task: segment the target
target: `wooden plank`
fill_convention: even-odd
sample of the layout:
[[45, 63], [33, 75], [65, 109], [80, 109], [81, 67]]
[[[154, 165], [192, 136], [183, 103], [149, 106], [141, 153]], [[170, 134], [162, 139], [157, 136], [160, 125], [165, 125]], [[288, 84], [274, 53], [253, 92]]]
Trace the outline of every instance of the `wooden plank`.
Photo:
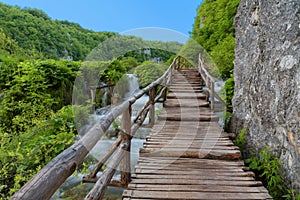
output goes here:
[[179, 121], [218, 121], [219, 119], [219, 117], [215, 116], [193, 116], [181, 114], [178, 115], [174, 114], [172, 115], [160, 115], [158, 116], [158, 120], [162, 120]]
[[233, 170], [227, 169], [210, 169], [212, 170], [204, 169], [199, 170], [197, 169], [193, 169], [188, 171], [183, 169], [178, 168], [174, 169], [171, 170], [167, 168], [167, 164], [165, 167], [163, 167], [156, 169], [142, 169], [136, 168], [135, 170], [135, 174], [150, 174], [169, 175], [178, 175], [179, 173], [182, 175], [194, 175], [196, 174], [201, 175], [205, 175], [208, 173], [213, 173], [215, 177], [216, 176], [251, 176], [249, 175], [253, 176], [254, 175], [247, 172], [245, 172], [241, 169], [231, 169]]
[[219, 145], [214, 143], [211, 143], [211, 145], [204, 143], [199, 145], [187, 144], [186, 145], [180, 144], [158, 145], [148, 144], [144, 144], [144, 146], [142, 147], [155, 151], [165, 150], [176, 151], [185, 150], [185, 149], [189, 151], [194, 151], [215, 150], [219, 150], [230, 151], [239, 150], [239, 148], [234, 146]]
[[[177, 171], [191, 170], [192, 174], [197, 174], [197, 170], [199, 174], [200, 172], [200, 170], [206, 173], [210, 173], [209, 174], [217, 172], [229, 172], [233, 173], [238, 172], [244, 172], [244, 170], [240, 167], [223, 168], [213, 167], [210, 168], [204, 167], [195, 168], [195, 167], [186, 166], [186, 168], [182, 167], [171, 166], [167, 164], [165, 165], [158, 165], [154, 166], [148, 165], [136, 165], [136, 170], [146, 170], [167, 169]], [[140, 173], [140, 171], [136, 171], [136, 173]]]
[[163, 157], [150, 158], [148, 157], [143, 157], [139, 158], [139, 161], [143, 162], [149, 162], [154, 163], [158, 162], [162, 163], [172, 161], [172, 163], [177, 164], [186, 164], [190, 163], [202, 165], [200, 164], [223, 165], [221, 166], [225, 165], [242, 166], [244, 165], [244, 162], [241, 160], [233, 161], [219, 160], [205, 159], [201, 159], [183, 158], [179, 158], [175, 160], [173, 158]]
[[167, 95], [168, 100], [169, 99], [175, 99], [173, 98], [180, 99], [201, 99], [205, 98], [205, 95], [201, 93], [191, 93], [193, 94], [178, 93], [173, 92]]
[[138, 179], [161, 179], [171, 179], [172, 181], [180, 179], [187, 180], [197, 180], [201, 182], [203, 180], [211, 180], [238, 181], [249, 181], [256, 180], [252, 177], [246, 176], [224, 176], [220, 175], [218, 176], [214, 176], [213, 173], [209, 174], [209, 173], [205, 175], [196, 175], [198, 174], [190, 175], [179, 175], [181, 174], [175, 175], [166, 175], [140, 174], [133, 176], [133, 178]]
[[199, 158], [204, 158], [229, 160], [240, 159], [241, 155], [240, 151], [236, 150], [230, 150], [232, 151], [226, 150], [222, 150], [224, 151], [219, 150], [203, 151], [186, 151], [186, 149], [177, 150], [169, 151], [158, 151], [154, 149], [143, 149], [143, 147], [140, 151], [140, 156], [150, 157], [154, 157], [159, 156], [159, 157], [163, 156], [176, 157], [180, 157]]
[[217, 193], [213, 192], [181, 192], [183, 191], [175, 192], [171, 191], [173, 192], [163, 191], [165, 192], [157, 191], [151, 191], [151, 192], [140, 190], [128, 190], [124, 191], [123, 196], [127, 197], [136, 198], [140, 198], [161, 199], [212, 199], [221, 199], [219, 200], [226, 199], [238, 200], [261, 199], [268, 199], [272, 198], [266, 193], [248, 193], [238, 192], [234, 193], [234, 196], [232, 193], [220, 192]]
[[[234, 146], [234, 144], [232, 142], [226, 141], [207, 140], [206, 140], [205, 139], [203, 140], [196, 140], [198, 141], [193, 140], [190, 144], [190, 145], [200, 147], [203, 145], [209, 145], [207, 144], [215, 145], [217, 143], [218, 146]], [[168, 141], [162, 142], [164, 141], [158, 141], [156, 142], [152, 140], [146, 140], [148, 141], [143, 144], [146, 145], [185, 145], [186, 142], [181, 140], [174, 140]]]
[[208, 192], [223, 192], [234, 193], [238, 193], [242, 191], [244, 193], [268, 193], [268, 192], [265, 188], [261, 186], [255, 187], [251, 187], [231, 186], [222, 186], [216, 185], [213, 187], [206, 185], [164, 185], [166, 184], [161, 185], [155, 184], [157, 185], [139, 184], [129, 184], [129, 189], [135, 189], [152, 192], [153, 191], [162, 191], [160, 192], [167, 191], [187, 191]]
[[191, 107], [195, 108], [200, 107], [208, 107], [209, 105], [209, 103], [207, 102], [201, 102], [197, 103], [193, 102], [171, 102], [167, 101], [164, 103], [164, 107]]

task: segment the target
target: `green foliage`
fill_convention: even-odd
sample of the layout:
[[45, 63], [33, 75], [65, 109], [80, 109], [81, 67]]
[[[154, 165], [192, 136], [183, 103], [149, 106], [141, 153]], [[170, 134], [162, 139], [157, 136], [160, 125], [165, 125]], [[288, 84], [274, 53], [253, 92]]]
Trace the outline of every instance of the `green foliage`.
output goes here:
[[102, 74], [105, 78], [105, 82], [108, 83], [114, 84], [118, 82], [118, 80], [126, 73], [126, 69], [122, 64], [121, 66], [121, 62], [117, 60], [113, 60], [103, 72]]
[[218, 69], [219, 73], [224, 78], [228, 78], [231, 76], [233, 68], [234, 53], [235, 43], [235, 38], [231, 35], [229, 35], [225, 38], [215, 46], [213, 47], [211, 52], [210, 54], [214, 61]]
[[137, 67], [139, 63], [138, 63], [136, 59], [132, 57], [123, 57], [121, 60], [121, 64], [124, 68], [125, 66], [126, 71], [128, 72], [133, 69]]
[[4, 177], [0, 181], [2, 188], [1, 195], [7, 196], [11, 195], [33, 176], [38, 170], [64, 149], [68, 147], [73, 140], [75, 131], [71, 107], [62, 107], [71, 103], [72, 84], [75, 79], [80, 62], [46, 60], [44, 61], [25, 61], [18, 64], [6, 62], [1, 64], [1, 70], [5, 74], [0, 78], [6, 81], [5, 84], [0, 84], [2, 95], [0, 102], [0, 143], [1, 147], [0, 156], [0, 177]]
[[194, 28], [192, 32], [192, 38], [202, 45], [208, 52], [211, 56], [216, 64], [219, 70], [221, 77], [226, 78], [230, 78], [230, 73], [233, 69], [234, 49], [235, 44], [234, 33], [234, 25], [233, 23], [234, 17], [237, 11], [237, 7], [240, 0], [204, 0], [198, 9], [198, 14], [195, 20], [194, 24]]
[[178, 55], [173, 55], [164, 63], [168, 66], [170, 66], [172, 64], [174, 60], [177, 56]]
[[199, 53], [203, 54], [205, 53], [203, 48], [195, 40], [191, 39], [189, 39], [186, 44], [182, 47], [179, 53], [179, 55], [183, 57], [189, 61], [193, 66], [197, 66], [198, 63]]
[[224, 129], [226, 132], [230, 132], [231, 131], [230, 127], [231, 129], [230, 125], [231, 127], [232, 113], [227, 111], [228, 110], [224, 110], [223, 114], [224, 124]]
[[65, 21], [51, 20], [44, 12], [37, 9], [33, 9], [29, 8], [21, 9], [17, 7], [13, 7], [0, 3], [0, 27], [2, 27], [5, 34], [16, 41], [17, 41], [20, 47], [27, 50], [29, 54], [38, 55], [42, 54], [46, 58], [51, 58], [56, 59], [61, 58], [65, 59], [82, 60], [86, 57], [87, 54], [101, 42], [115, 34], [108, 32], [95, 32], [84, 29], [77, 24]]
[[245, 136], [246, 132], [246, 128], [243, 128], [237, 136], [234, 141], [233, 141], [235, 145], [239, 147], [242, 152], [244, 150], [246, 145]]
[[[2, 28], [0, 28], [0, 51], [2, 55], [0, 56], [3, 56], [3, 54], [7, 56], [8, 55], [18, 55], [24, 53], [22, 49], [18, 46], [17, 42], [7, 36], [4, 32]], [[2, 62], [6, 60], [2, 58], [0, 61]]]
[[102, 43], [90, 53], [87, 57], [86, 61], [108, 61], [116, 59], [121, 59], [124, 57], [132, 57], [136, 59], [140, 63], [148, 60], [152, 58], [159, 58], [163, 61], [167, 61], [171, 55], [175, 54], [179, 51], [182, 46], [182, 44], [175, 42], [164, 42], [146, 41], [141, 38], [136, 37], [132, 36], [116, 35], [110, 38]]
[[232, 74], [231, 77], [227, 79], [224, 86], [221, 91], [221, 94], [222, 98], [225, 102], [227, 106], [227, 111], [232, 112], [233, 108], [232, 105], [232, 101], [234, 94], [234, 79]]
[[149, 84], [154, 81], [161, 76], [162, 76], [165, 71], [167, 67], [166, 65], [158, 64], [155, 63], [150, 61], [147, 61], [145, 62], [137, 67], [136, 66], [135, 73], [137, 75], [139, 79], [139, 84], [141, 88], [145, 87]]
[[34, 126], [21, 133], [8, 133], [5, 129], [1, 127], [0, 132], [1, 139], [0, 158], [0, 185], [2, 186], [0, 194], [1, 198], [6, 199], [15, 192], [25, 183], [32, 178], [32, 176], [54, 157], [72, 144], [75, 134], [75, 129], [73, 121], [72, 109], [71, 106], [64, 107], [56, 113], [49, 113], [49, 118], [31, 119], [35, 121]]
[[283, 195], [288, 191], [284, 183], [284, 179], [282, 177], [280, 173], [280, 169], [282, 165], [282, 164], [279, 160], [279, 158], [272, 155], [270, 150], [267, 146], [261, 151], [259, 152], [259, 156], [257, 157], [253, 157], [246, 160], [245, 162], [249, 164], [250, 169], [254, 171], [258, 174], [260, 178], [263, 182], [274, 199], [282, 199]]

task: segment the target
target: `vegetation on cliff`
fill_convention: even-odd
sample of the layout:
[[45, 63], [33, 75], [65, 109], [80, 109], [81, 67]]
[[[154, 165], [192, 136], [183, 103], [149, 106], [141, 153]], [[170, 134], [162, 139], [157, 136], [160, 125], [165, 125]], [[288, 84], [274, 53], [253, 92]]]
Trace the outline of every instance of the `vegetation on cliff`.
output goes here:
[[233, 91], [234, 83], [232, 74], [233, 72], [233, 67], [235, 40], [234, 19], [237, 9], [240, 0], [204, 0], [198, 9], [194, 24], [194, 28], [192, 32], [192, 38], [202, 45], [205, 50], [209, 53], [217, 67], [220, 75], [223, 79], [227, 79], [224, 89], [226, 94], [226, 101], [230, 110], [232, 108], [231, 104], [231, 100], [233, 96]]

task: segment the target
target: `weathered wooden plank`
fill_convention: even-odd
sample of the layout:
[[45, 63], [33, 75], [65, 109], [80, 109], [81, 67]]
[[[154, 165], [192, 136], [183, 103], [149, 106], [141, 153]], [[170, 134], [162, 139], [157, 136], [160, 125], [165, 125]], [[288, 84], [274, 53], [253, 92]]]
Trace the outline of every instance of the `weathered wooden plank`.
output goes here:
[[198, 158], [204, 158], [230, 160], [238, 159], [242, 157], [240, 151], [236, 150], [230, 150], [232, 151], [226, 150], [222, 150], [224, 151], [219, 150], [215, 150], [213, 149], [209, 151], [201, 150], [203, 151], [191, 151], [184, 149], [178, 150], [180, 149], [170, 151], [172, 150], [165, 151], [167, 150], [158, 151], [155, 149], [143, 149], [143, 147], [140, 151], [140, 156], [151, 157], [161, 156], [178, 157]]
[[[207, 146], [208, 144], [210, 145], [227, 146], [234, 146], [234, 144], [228, 141], [221, 141], [211, 140], [207, 140], [203, 139], [205, 140], [198, 140], [196, 141], [194, 140], [191, 142], [190, 143], [191, 146], [201, 147], [203, 145]], [[162, 142], [164, 141], [160, 141], [146, 140], [148, 141], [143, 144], [146, 145], [158, 145], [162, 146], [167, 145], [185, 145], [185, 141], [179, 140], [174, 140], [168, 141]]]
[[174, 160], [174, 158], [164, 157], [155, 157], [151, 158], [147, 157], [142, 157], [138, 159], [140, 162], [161, 163], [168, 162], [171, 160], [173, 164], [187, 164], [191, 163], [196, 164], [202, 165], [201, 164], [220, 165], [225, 165], [232, 166], [230, 165], [237, 166], [244, 166], [244, 162], [242, 160], [232, 161], [220, 160], [204, 159], [200, 159], [182, 158], [178, 158]]
[[183, 145], [185, 144], [176, 144], [160, 145], [148, 144], [144, 144], [144, 148], [150, 149], [150, 151], [168, 150], [173, 151], [179, 151], [183, 149], [187, 149], [189, 151], [195, 151], [212, 150], [219, 150], [230, 151], [239, 150], [239, 148], [235, 146], [218, 145], [217, 143], [213, 143], [209, 144], [205, 143], [201, 144], [194, 144], [190, 143], [190, 144]]
[[252, 177], [246, 176], [224, 176], [222, 175], [216, 176], [212, 173], [204, 175], [200, 175], [196, 174], [192, 175], [180, 175], [182, 174], [174, 175], [166, 175], [140, 174], [134, 175], [133, 178], [138, 179], [170, 179], [173, 180], [171, 181], [180, 179], [183, 180], [197, 180], [200, 182], [203, 180], [212, 180], [231, 181], [249, 181], [256, 180]]
[[170, 160], [164, 162], [158, 163], [160, 162], [152, 162], [152, 163], [148, 161], [139, 161], [137, 167], [146, 167], [150, 166], [157, 167], [168, 167], [177, 168], [179, 169], [187, 167], [187, 168], [200, 169], [229, 169], [227, 168], [234, 170], [238, 169], [239, 171], [244, 168], [244, 165], [233, 165], [227, 164], [221, 165], [223, 164], [205, 163], [185, 163], [187, 164], [180, 163], [176, 163], [174, 159], [174, 161]]
[[207, 102], [201, 102], [197, 103], [193, 102], [195, 103], [191, 102], [167, 102], [167, 100], [164, 104], [164, 107], [192, 107], [196, 108], [201, 107], [208, 107], [209, 105], [209, 103]]
[[136, 168], [135, 170], [135, 174], [150, 174], [169, 175], [176, 175], [180, 173], [182, 175], [194, 175], [196, 174], [201, 175], [205, 175], [208, 173], [212, 173], [216, 176], [223, 176], [221, 175], [227, 176], [231, 176], [229, 175], [236, 176], [253, 176], [253, 174], [248, 174], [248, 172], [245, 172], [241, 169], [231, 169], [233, 170], [227, 169], [210, 169], [212, 170], [204, 169], [200, 169], [202, 170], [196, 169], [186, 170], [179, 168], [175, 168], [171, 170], [167, 168], [167, 164], [165, 167], [163, 167], [156, 169], [142, 169]]
[[180, 99], [201, 99], [205, 98], [205, 95], [201, 93], [191, 93], [193, 94], [178, 93], [173, 92], [167, 95], [168, 100], [169, 99], [175, 99], [173, 98]]
[[152, 192], [150, 191], [162, 191], [160, 192], [167, 191], [184, 191], [188, 192], [192, 191], [203, 192], [218, 192], [237, 193], [241, 193], [239, 192], [248, 193], [268, 193], [268, 192], [265, 188], [261, 186], [255, 187], [251, 187], [231, 186], [222, 186], [216, 185], [212, 187], [208, 185], [164, 185], [166, 184], [161, 185], [155, 184], [156, 185], [140, 184], [130, 184], [128, 189], [134, 189], [146, 191]]
[[201, 89], [171, 89], [170, 87], [170, 94], [171, 92], [182, 93], [188, 93], [186, 94], [193, 93], [201, 93], [204, 91]]
[[174, 114], [172, 115], [164, 115], [166, 116], [162, 115], [158, 116], [158, 120], [162, 120], [179, 121], [218, 121], [219, 119], [219, 117], [215, 116], [193, 116], [181, 114], [179, 115]]
[[124, 197], [139, 198], [161, 199], [221, 199], [219, 200], [226, 199], [238, 200], [263, 199], [268, 199], [272, 198], [266, 193], [249, 193], [237, 192], [233, 194], [231, 193], [221, 192], [215, 193], [217, 192], [186, 192], [178, 191], [180, 192], [158, 191], [151, 191], [151, 192], [140, 190], [125, 190], [123, 194]]
[[[226, 168], [222, 168], [213, 167], [209, 168], [201, 167], [198, 168], [186, 166], [186, 168], [167, 165], [155, 166], [142, 165], [138, 165], [134, 168], [137, 170], [154, 170], [163, 169], [161, 170], [167, 169], [176, 171], [180, 172], [181, 171], [189, 170], [194, 173], [191, 174], [197, 174], [198, 171], [198, 174], [200, 170], [206, 173], [210, 173], [221, 172], [229, 172], [233, 173], [238, 172], [244, 172], [244, 171], [241, 167], [237, 168], [238, 167]], [[140, 171], [136, 171], [136, 173], [141, 173]]]

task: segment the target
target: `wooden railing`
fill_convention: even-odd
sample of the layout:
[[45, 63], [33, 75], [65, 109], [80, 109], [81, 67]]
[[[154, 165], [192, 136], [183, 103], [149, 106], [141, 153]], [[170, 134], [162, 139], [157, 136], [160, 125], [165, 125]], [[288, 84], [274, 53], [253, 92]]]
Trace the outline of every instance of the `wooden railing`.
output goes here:
[[215, 78], [210, 75], [205, 67], [204, 63], [201, 58], [201, 54], [199, 54], [198, 65], [198, 70], [201, 76], [205, 83], [206, 87], [206, 100], [209, 101], [210, 101], [210, 106], [213, 111], [215, 108], [215, 101], [217, 98], [217, 101], [225, 107], [227, 106], [226, 104], [218, 94], [219, 93], [215, 92], [215, 82], [216, 82]]
[[[52, 160], [43, 168], [27, 183], [17, 192], [13, 195], [12, 199], [18, 200], [23, 199], [50, 199], [56, 191], [74, 171], [105, 133], [113, 122], [118, 116], [122, 115], [122, 124], [120, 137], [114, 143], [104, 156], [95, 166], [91, 173], [84, 177], [84, 182], [95, 182], [94, 188], [88, 193], [85, 199], [101, 199], [108, 185], [122, 187], [126, 187], [130, 181], [130, 152], [131, 140], [139, 127], [143, 125], [145, 119], [149, 114], [149, 126], [154, 125], [155, 115], [155, 103], [160, 102], [165, 100], [168, 86], [171, 82], [173, 72], [175, 68], [180, 68], [184, 63], [177, 62], [182, 58], [176, 57], [173, 62], [163, 75], [138, 93], [121, 104], [112, 108], [110, 112], [99, 121], [96, 122], [93, 126], [80, 140], [64, 151]], [[149, 94], [149, 99], [138, 113], [134, 120], [131, 122], [131, 108], [134, 103], [145, 94]], [[120, 166], [121, 172], [121, 177], [119, 181], [111, 181], [112, 178], [118, 166]], [[106, 168], [100, 177], [96, 177], [97, 173], [105, 162]]]
[[[121, 104], [112, 108], [110, 112], [94, 124], [92, 128], [77, 142], [56, 157], [43, 168], [11, 198], [15, 200], [24, 199], [50, 199], [56, 191], [74, 171], [105, 133], [113, 122], [118, 116], [122, 115], [122, 124], [119, 137], [101, 159], [94, 167], [88, 175], [84, 176], [83, 182], [91, 182], [95, 183], [94, 187], [88, 194], [85, 199], [90, 200], [101, 199], [108, 185], [126, 188], [131, 178], [130, 170], [130, 152], [131, 140], [137, 131], [143, 124], [147, 116], [149, 116], [149, 122], [148, 126], [153, 126], [155, 118], [155, 103], [165, 101], [168, 87], [171, 83], [174, 70], [185, 68], [188, 63], [183, 57], [177, 56], [163, 75], [138, 93]], [[213, 77], [209, 75], [200, 58], [198, 68], [203, 80], [205, 81], [207, 89], [207, 100], [210, 99], [211, 107], [213, 110], [215, 98], [225, 105], [225, 104], [214, 90], [214, 85], [215, 81]], [[132, 112], [131, 108], [134, 103], [146, 93], [150, 97], [141, 110], [139, 110], [135, 118], [131, 121]], [[119, 181], [112, 181], [112, 177], [120, 165], [121, 177]], [[95, 176], [105, 163], [106, 168], [100, 177]]]

